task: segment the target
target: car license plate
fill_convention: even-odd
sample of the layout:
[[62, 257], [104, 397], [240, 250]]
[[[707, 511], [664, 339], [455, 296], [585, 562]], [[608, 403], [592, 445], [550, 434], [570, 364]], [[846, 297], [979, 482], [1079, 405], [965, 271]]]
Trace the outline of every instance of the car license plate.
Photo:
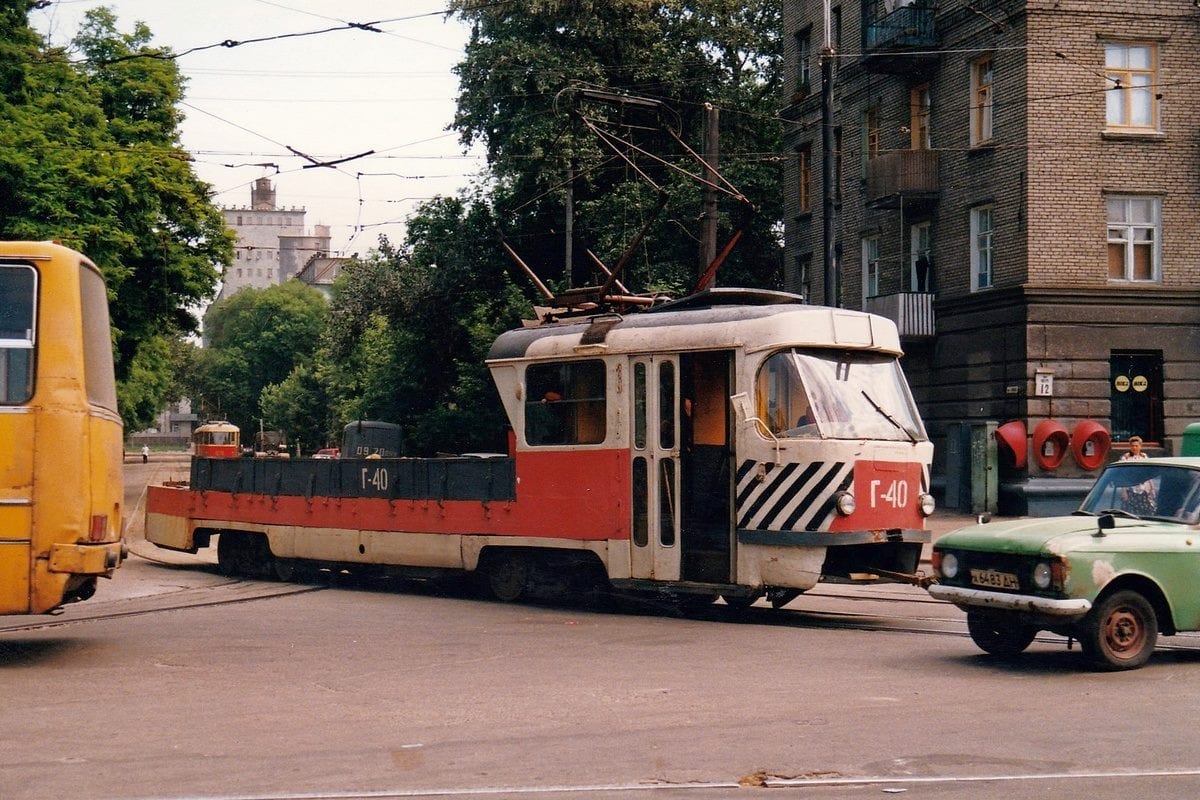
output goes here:
[[971, 584], [992, 588], [1011, 589], [1015, 590], [1020, 588], [1017, 576], [1011, 573], [1005, 573], [992, 570], [970, 569]]

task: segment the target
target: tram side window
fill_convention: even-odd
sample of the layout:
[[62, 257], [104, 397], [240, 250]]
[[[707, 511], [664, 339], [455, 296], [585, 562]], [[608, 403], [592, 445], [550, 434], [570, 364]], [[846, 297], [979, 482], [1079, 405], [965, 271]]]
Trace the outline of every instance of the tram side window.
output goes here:
[[83, 324], [83, 350], [86, 388], [89, 402], [115, 412], [117, 408], [112, 349], [112, 337], [109, 320], [106, 289], [102, 277], [92, 268], [80, 265], [80, 287]]
[[606, 435], [606, 372], [604, 362], [596, 360], [532, 365], [526, 369], [525, 439], [532, 446], [545, 445], [592, 444], [603, 443]]
[[36, 272], [29, 265], [0, 265], [0, 403], [22, 403], [30, 400], [33, 393], [33, 375], [35, 347], [37, 280]]

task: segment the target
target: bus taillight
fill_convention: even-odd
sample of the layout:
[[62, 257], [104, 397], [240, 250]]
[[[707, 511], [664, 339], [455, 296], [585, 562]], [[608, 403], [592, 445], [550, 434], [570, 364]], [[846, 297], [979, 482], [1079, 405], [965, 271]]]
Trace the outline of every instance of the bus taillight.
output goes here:
[[108, 527], [108, 519], [106, 514], [94, 514], [91, 518], [91, 524], [88, 539], [91, 542], [100, 542], [104, 541]]

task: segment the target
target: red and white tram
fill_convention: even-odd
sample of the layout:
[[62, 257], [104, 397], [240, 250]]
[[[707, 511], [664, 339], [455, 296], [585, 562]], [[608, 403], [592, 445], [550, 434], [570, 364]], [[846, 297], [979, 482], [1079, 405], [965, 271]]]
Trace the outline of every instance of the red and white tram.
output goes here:
[[221, 420], [214, 420], [206, 423], [196, 428], [192, 434], [193, 450], [196, 457], [219, 458], [236, 458], [241, 455], [240, 440], [240, 429], [231, 423]]
[[512, 427], [510, 452], [492, 457], [404, 458], [280, 461], [194, 459], [190, 487], [150, 487], [145, 537], [161, 547], [194, 552], [218, 536], [218, 561], [230, 572], [289, 575], [299, 561], [350, 569], [357, 565], [465, 571], [483, 576], [500, 599], [519, 598], [536, 575], [598, 569], [619, 589], [668, 591], [683, 596], [722, 596], [736, 604], [765, 596], [780, 605], [823, 580], [870, 581], [902, 578], [915, 572], [933, 504], [928, 485], [932, 449], [898, 363], [901, 351], [894, 323], [866, 313], [809, 305], [795, 295], [743, 290], [711, 290], [635, 314], [603, 314], [510, 331], [496, 339], [487, 361]]

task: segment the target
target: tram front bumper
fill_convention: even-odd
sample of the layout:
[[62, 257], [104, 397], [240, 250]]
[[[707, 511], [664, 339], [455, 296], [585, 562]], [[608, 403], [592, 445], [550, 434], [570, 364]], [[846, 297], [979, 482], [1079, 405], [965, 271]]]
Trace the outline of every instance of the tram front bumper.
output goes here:
[[48, 565], [48, 572], [93, 575], [107, 575], [119, 566], [125, 553], [123, 542], [117, 542], [93, 544], [63, 543], [55, 544], [51, 547]]

